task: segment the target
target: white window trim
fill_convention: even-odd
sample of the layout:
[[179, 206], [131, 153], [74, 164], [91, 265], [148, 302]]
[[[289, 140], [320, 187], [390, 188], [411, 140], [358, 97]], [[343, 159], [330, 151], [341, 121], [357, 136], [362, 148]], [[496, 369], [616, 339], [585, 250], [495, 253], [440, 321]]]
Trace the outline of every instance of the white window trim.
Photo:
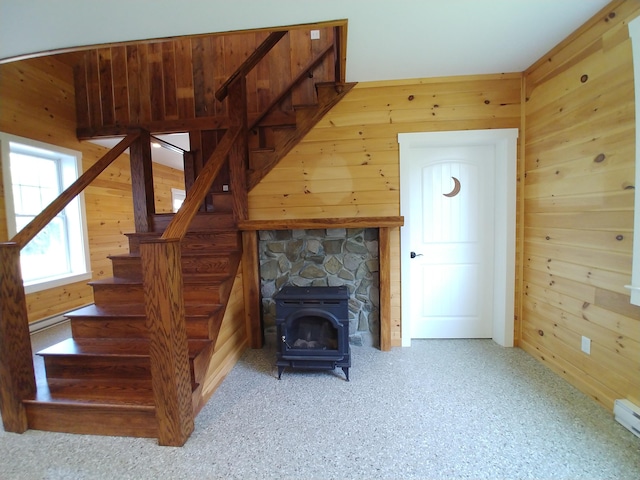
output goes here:
[[[40, 149], [58, 152], [74, 159], [76, 174], [74, 179], [64, 179], [66, 189], [82, 172], [82, 153], [77, 151], [49, 144], [18, 136], [0, 132], [0, 160], [2, 164], [2, 170], [7, 227], [9, 239], [13, 238], [16, 234], [15, 209], [13, 198], [13, 189], [9, 158], [10, 150], [10, 142], [18, 143]], [[84, 266], [75, 267], [76, 271], [65, 275], [24, 283], [25, 293], [31, 293], [92, 279], [84, 194], [82, 193], [76, 197], [78, 212], [80, 219], [81, 231], [75, 233], [82, 237], [75, 248], [83, 251], [79, 254], [80, 264], [84, 263]]]
[[634, 230], [633, 254], [632, 267], [632, 280], [631, 285], [624, 286], [631, 290], [630, 297], [631, 304], [640, 305], [640, 200], [640, 193], [637, 191], [640, 184], [640, 130], [639, 126], [640, 112], [640, 16], [629, 22], [628, 28], [632, 43], [635, 88], [636, 150], [635, 187]]

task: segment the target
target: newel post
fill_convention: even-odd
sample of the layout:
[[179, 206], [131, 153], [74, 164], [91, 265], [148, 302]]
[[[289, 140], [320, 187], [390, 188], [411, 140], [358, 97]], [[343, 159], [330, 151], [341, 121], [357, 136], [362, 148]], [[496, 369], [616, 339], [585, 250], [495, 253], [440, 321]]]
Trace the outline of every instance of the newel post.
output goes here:
[[28, 429], [27, 415], [22, 400], [26, 398], [34, 398], [36, 391], [36, 386], [29, 329], [25, 294], [21, 275], [20, 258], [20, 246], [15, 243], [2, 243], [0, 247], [0, 407], [5, 431], [21, 433]]
[[142, 129], [138, 138], [129, 148], [131, 177], [133, 199], [135, 231], [139, 233], [153, 231], [153, 217], [155, 210], [154, 190], [150, 135], [148, 131]]
[[141, 243], [140, 248], [142, 263], [144, 296], [150, 345], [150, 355], [152, 382], [158, 428], [158, 440], [160, 445], [183, 446], [194, 429], [194, 413], [192, 403], [192, 391], [185, 317], [185, 311], [182, 287], [180, 239], [165, 239], [157, 238]]

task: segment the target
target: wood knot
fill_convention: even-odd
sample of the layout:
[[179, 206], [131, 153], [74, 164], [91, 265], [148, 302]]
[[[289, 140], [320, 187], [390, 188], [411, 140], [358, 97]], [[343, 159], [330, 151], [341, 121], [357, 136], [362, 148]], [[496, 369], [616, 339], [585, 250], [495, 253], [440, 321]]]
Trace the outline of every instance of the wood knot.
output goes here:
[[624, 236], [620, 234], [615, 237], [617, 241], [622, 241], [624, 238]]
[[546, 240], [550, 240], [552, 238], [550, 236], [546, 236], [545, 238]]
[[490, 100], [486, 100], [483, 102], [487, 105], [490, 104]]
[[409, 101], [413, 101], [415, 97], [413, 96], [415, 95], [409, 95], [408, 98]]
[[616, 17], [616, 13], [614, 12], [610, 12], [608, 16], [608, 18], [612, 19]]
[[605, 160], [606, 156], [602, 153], [601, 153], [597, 155], [594, 160], [595, 163], [601, 163]]
[[585, 83], [587, 82], [589, 77], [587, 77], [589, 76], [585, 74], [583, 75], [582, 75], [580, 79], [581, 83]]
[[544, 336], [544, 331], [540, 329], [541, 330], [538, 330], [539, 337], [540, 336]]

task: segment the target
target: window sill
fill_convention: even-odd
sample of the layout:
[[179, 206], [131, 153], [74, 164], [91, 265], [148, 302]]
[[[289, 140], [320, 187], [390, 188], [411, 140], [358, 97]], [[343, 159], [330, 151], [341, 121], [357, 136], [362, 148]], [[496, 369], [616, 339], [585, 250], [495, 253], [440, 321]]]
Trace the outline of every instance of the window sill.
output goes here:
[[78, 274], [72, 274], [53, 278], [35, 283], [27, 284], [24, 285], [25, 293], [28, 294], [63, 286], [91, 279], [92, 277], [91, 273], [82, 273]]

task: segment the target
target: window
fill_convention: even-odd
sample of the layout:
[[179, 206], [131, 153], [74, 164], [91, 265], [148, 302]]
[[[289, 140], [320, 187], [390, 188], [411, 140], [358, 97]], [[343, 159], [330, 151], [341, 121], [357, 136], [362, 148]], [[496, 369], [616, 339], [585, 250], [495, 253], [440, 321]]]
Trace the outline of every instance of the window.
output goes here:
[[631, 303], [640, 306], [640, 235], [639, 231], [640, 223], [640, 195], [637, 190], [640, 183], [640, 74], [640, 16], [629, 23], [629, 32], [632, 42], [632, 49], [635, 85], [636, 136], [636, 162], [634, 224], [634, 238], [632, 258], [632, 280], [631, 285], [626, 286], [630, 291]]
[[185, 190], [178, 189], [174, 188], [171, 188], [172, 200], [172, 209], [175, 214], [180, 208], [186, 197], [186, 193]]
[[[0, 151], [2, 162], [8, 232], [10, 239], [31, 221], [62, 192], [78, 178], [81, 168], [81, 153], [71, 150], [11, 135], [0, 133]], [[79, 195], [61, 212], [30, 242], [21, 251], [21, 269], [26, 292], [30, 293], [91, 278], [83, 197]]]

